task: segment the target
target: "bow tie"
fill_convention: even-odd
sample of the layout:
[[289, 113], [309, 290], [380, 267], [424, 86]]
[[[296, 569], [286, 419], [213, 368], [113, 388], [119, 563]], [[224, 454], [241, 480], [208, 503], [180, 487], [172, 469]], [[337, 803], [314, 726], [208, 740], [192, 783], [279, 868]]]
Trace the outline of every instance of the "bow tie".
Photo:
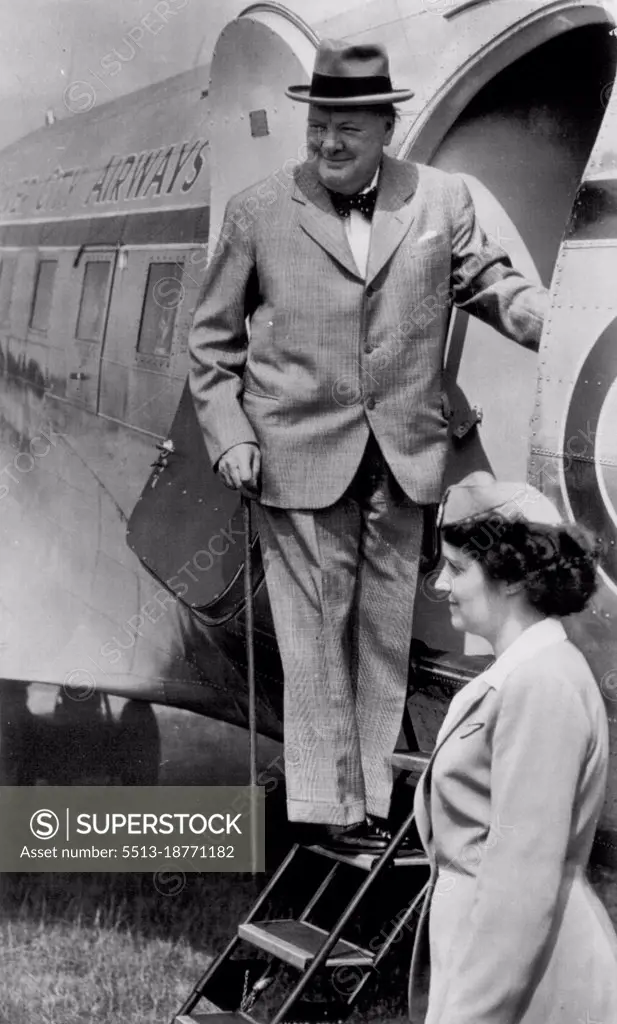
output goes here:
[[334, 208], [338, 215], [344, 218], [349, 217], [352, 209], [356, 209], [365, 217], [370, 220], [372, 219], [377, 198], [377, 186], [374, 187], [365, 192], [358, 193], [351, 195], [345, 195], [340, 193], [330, 192], [330, 197]]

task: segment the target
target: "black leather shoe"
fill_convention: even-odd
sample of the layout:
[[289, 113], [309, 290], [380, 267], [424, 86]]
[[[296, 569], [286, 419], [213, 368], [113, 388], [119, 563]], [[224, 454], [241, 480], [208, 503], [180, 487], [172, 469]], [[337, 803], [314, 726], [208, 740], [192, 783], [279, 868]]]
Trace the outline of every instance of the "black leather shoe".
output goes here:
[[327, 826], [328, 837], [323, 845], [327, 845], [330, 849], [351, 854], [366, 854], [379, 855], [385, 850], [388, 844], [387, 839], [381, 835], [370, 825], [366, 821], [354, 826], [343, 828], [335, 826]]
[[[368, 854], [375, 856], [381, 855], [391, 843], [393, 834], [385, 824], [379, 824], [374, 821], [365, 821], [360, 823], [345, 826], [304, 823], [294, 823], [293, 834], [294, 841], [303, 845], [316, 845], [325, 846], [329, 849], [351, 855]], [[397, 852], [403, 854], [422, 853], [414, 848], [410, 836], [407, 836], [400, 845]]]
[[307, 846], [323, 844], [328, 840], [327, 826], [317, 823], [305, 823], [291, 822], [291, 833], [293, 841], [298, 844]]
[[358, 837], [366, 833], [366, 822], [349, 825], [334, 825], [318, 823], [292, 823], [292, 833], [294, 841], [302, 845], [325, 845], [330, 846], [343, 836]]
[[[387, 822], [380, 819], [369, 819], [369, 831], [371, 835], [375, 837], [375, 840], [379, 839], [387, 846], [389, 846], [400, 825], [393, 829]], [[397, 850], [397, 854], [407, 854], [414, 853], [421, 854], [423, 851], [414, 845], [414, 830], [410, 830], [399, 845]]]

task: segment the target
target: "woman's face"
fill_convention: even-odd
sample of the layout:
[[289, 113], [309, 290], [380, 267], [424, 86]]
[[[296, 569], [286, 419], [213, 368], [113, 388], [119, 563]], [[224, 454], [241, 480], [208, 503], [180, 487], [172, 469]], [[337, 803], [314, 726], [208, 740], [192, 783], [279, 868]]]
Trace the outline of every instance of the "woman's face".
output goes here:
[[442, 546], [444, 561], [443, 567], [435, 584], [435, 589], [443, 593], [447, 593], [452, 625], [454, 629], [471, 633], [489, 639], [493, 637], [502, 613], [502, 596], [499, 584], [489, 579], [477, 560], [463, 550], [444, 542]]

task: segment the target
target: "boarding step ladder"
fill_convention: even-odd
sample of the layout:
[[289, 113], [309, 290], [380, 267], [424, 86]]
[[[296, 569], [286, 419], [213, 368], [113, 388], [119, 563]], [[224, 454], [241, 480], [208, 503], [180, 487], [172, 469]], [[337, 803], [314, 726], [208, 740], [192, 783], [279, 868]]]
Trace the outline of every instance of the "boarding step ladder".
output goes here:
[[[404, 931], [414, 932], [427, 889], [430, 870], [427, 857], [419, 849], [409, 853], [399, 849], [407, 836], [415, 836], [414, 813], [408, 812], [388, 847], [380, 855], [336, 853], [324, 846], [293, 846], [225, 950], [214, 960], [195, 987], [171, 1024], [282, 1024], [288, 1022], [341, 1022], [347, 1017]], [[399, 792], [415, 785], [430, 760], [430, 754], [420, 749], [412, 720], [423, 724], [433, 740], [438, 722], [455, 692], [486, 668], [492, 659], [483, 655], [457, 655], [416, 644], [412, 647], [410, 692], [402, 723], [406, 747], [395, 749], [391, 761], [398, 774]], [[294, 891], [293, 878], [311, 874], [311, 861], [322, 864], [311, 890], [284, 916], [271, 913], [277, 896], [290, 896]], [[402, 911], [389, 918], [375, 898], [381, 884], [397, 890], [403, 868], [411, 889]], [[320, 914], [333, 892], [346, 895], [333, 921], [320, 921]], [[379, 944], [359, 938], [352, 926], [367, 919], [373, 923], [373, 937], [379, 933]], [[271, 997], [284, 972], [287, 983], [275, 1004]]]
[[[408, 834], [415, 843], [414, 815], [409, 813], [385, 850], [378, 854], [337, 852], [325, 846], [294, 845], [221, 955], [215, 959], [195, 987], [171, 1024], [281, 1024], [285, 1022], [344, 1021], [363, 991], [376, 976], [382, 962], [405, 930], [414, 931], [429, 880], [429, 861], [421, 850], [399, 850]], [[401, 893], [399, 871], [403, 871], [410, 890], [402, 908], [384, 920], [382, 893]], [[281, 896], [294, 904], [285, 915], [271, 914]], [[251, 1011], [267, 991], [266, 1006], [259, 1006], [255, 1017]], [[311, 884], [302, 886], [308, 877]]]

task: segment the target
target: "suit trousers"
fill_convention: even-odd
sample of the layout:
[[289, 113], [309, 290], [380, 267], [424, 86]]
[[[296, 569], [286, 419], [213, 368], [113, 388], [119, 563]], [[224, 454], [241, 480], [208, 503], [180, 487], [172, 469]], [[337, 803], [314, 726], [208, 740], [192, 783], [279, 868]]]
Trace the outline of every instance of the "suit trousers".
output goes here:
[[284, 741], [288, 815], [291, 821], [349, 825], [363, 820], [367, 814], [385, 818], [389, 811], [392, 786], [391, 755], [399, 734], [406, 696], [413, 611], [423, 527], [423, 509], [406, 496], [391, 474], [372, 434], [357, 472], [348, 490], [335, 504], [319, 510], [292, 510], [260, 505], [258, 515], [267, 586], [284, 673]]

